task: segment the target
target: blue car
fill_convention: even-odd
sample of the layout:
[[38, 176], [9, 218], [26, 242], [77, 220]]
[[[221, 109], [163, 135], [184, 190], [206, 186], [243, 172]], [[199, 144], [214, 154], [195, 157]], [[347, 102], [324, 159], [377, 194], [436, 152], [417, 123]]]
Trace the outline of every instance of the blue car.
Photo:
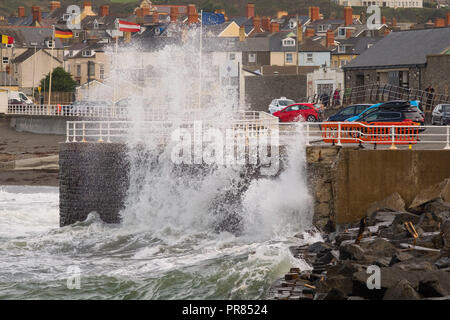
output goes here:
[[383, 103], [378, 103], [373, 105], [369, 107], [359, 114], [353, 117], [347, 119], [344, 121], [354, 122], [358, 121], [363, 117], [364, 117], [370, 113], [377, 111], [380, 106], [386, 107], [387, 108], [392, 107], [390, 108], [394, 108], [397, 106], [403, 106], [407, 103], [418, 108], [421, 114], [423, 114], [419, 107], [419, 102], [418, 100], [406, 101], [399, 100], [397, 101], [391, 101]]
[[354, 104], [356, 105], [351, 105], [340, 110], [335, 114], [329, 117], [326, 121], [334, 121], [338, 122], [347, 120], [347, 119], [358, 115], [372, 105], [370, 104]]

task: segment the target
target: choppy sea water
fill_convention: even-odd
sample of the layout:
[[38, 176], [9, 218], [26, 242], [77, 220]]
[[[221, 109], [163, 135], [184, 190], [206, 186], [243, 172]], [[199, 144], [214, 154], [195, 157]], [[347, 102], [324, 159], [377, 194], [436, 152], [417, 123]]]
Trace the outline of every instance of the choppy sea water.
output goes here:
[[[226, 232], [218, 233], [207, 230], [203, 232], [166, 228], [158, 231], [127, 225], [110, 225], [103, 223], [94, 213], [84, 222], [63, 228], [59, 228], [59, 201], [58, 188], [45, 187], [0, 186], [0, 299], [258, 299], [265, 298], [270, 285], [291, 267], [309, 268], [304, 262], [293, 258], [289, 252], [288, 246], [304, 242], [290, 234], [274, 234], [268, 237], [248, 234], [236, 236]], [[68, 288], [68, 280], [72, 281], [80, 270], [80, 288]], [[318, 239], [306, 239], [311, 242]]]

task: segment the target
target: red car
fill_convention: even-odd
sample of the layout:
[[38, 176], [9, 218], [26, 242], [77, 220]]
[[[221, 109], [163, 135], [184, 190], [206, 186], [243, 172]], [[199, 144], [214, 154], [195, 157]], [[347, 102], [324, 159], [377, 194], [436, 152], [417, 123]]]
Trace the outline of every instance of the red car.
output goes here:
[[272, 114], [279, 118], [280, 122], [294, 122], [303, 121], [314, 122], [318, 120], [319, 116], [315, 106], [311, 103], [297, 103], [288, 106], [281, 110]]

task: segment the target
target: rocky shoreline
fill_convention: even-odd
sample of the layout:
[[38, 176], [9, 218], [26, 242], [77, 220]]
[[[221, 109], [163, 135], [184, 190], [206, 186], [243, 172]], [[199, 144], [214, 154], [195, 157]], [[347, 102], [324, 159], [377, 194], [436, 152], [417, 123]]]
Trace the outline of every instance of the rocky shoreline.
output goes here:
[[450, 178], [426, 189], [419, 193], [406, 210], [402, 197], [397, 193], [381, 201], [374, 203], [367, 211], [367, 215], [360, 221], [348, 226], [339, 226], [331, 232], [322, 232], [323, 242], [317, 242], [313, 244], [290, 248], [293, 255], [306, 261], [313, 269], [308, 271], [301, 271], [297, 268], [293, 268], [281, 279], [274, 284], [270, 293], [272, 299], [281, 300], [415, 300], [423, 299], [450, 300]]

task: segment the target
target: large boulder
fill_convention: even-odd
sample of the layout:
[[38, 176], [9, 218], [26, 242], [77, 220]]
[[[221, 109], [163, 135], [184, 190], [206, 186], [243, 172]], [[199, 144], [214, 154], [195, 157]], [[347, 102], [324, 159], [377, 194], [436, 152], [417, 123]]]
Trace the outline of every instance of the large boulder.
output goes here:
[[441, 234], [444, 247], [445, 248], [450, 248], [450, 220], [446, 220], [445, 222], [441, 224]]
[[402, 279], [393, 286], [390, 288], [386, 290], [386, 292], [383, 297], [383, 300], [420, 300], [421, 296], [414, 289], [408, 281], [409, 280]]
[[441, 285], [438, 280], [432, 277], [429, 277], [431, 278], [421, 280], [419, 283], [418, 289], [419, 293], [428, 298], [433, 297], [443, 297], [449, 294], [450, 294], [450, 292], [446, 291]]
[[450, 202], [450, 178], [448, 178], [443, 181], [439, 183], [433, 185], [425, 189], [420, 192], [416, 196], [412, 202], [409, 207], [412, 210], [418, 210], [423, 205], [427, 203], [435, 200], [440, 199], [445, 202]]
[[386, 198], [382, 200], [371, 203], [368, 208], [366, 213], [370, 220], [374, 213], [384, 210], [397, 211], [405, 211], [405, 203], [399, 193], [395, 192]]
[[351, 243], [345, 243], [347, 244], [342, 244], [339, 249], [339, 259], [342, 260], [348, 260], [346, 259], [353, 260], [365, 260], [365, 253], [363, 249], [359, 245]]
[[352, 295], [360, 296], [372, 299], [381, 299], [389, 288], [396, 286], [399, 282], [399, 281], [404, 279], [408, 281], [411, 287], [416, 290], [419, 286], [419, 284], [422, 280], [426, 281], [429, 279], [437, 280], [443, 289], [444, 290], [448, 291], [450, 287], [450, 278], [447, 272], [443, 271], [406, 270], [403, 270], [395, 265], [392, 267], [380, 268], [381, 284], [381, 289], [368, 289], [367, 284], [367, 280], [371, 275], [364, 271], [356, 272], [353, 276], [353, 288]]
[[361, 247], [363, 248], [365, 253], [376, 257], [391, 257], [397, 251], [394, 245], [393, 245], [388, 241], [384, 239], [380, 238], [376, 238], [374, 241], [370, 241], [361, 243]]

